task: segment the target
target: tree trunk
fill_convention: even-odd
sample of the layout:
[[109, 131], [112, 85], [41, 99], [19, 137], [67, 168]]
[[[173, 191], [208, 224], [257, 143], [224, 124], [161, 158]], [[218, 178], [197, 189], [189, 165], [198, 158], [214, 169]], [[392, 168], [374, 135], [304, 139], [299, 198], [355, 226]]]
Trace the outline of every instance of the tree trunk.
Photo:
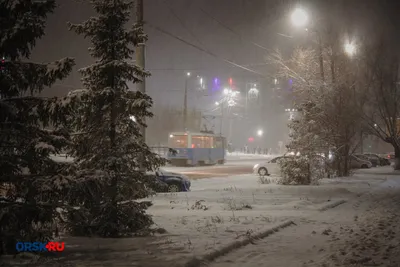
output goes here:
[[400, 148], [399, 146], [395, 144], [394, 146], [393, 144], [395, 151], [395, 160], [394, 169], [396, 170], [400, 170]]
[[344, 161], [345, 159], [344, 165], [343, 176], [349, 176], [350, 173], [348, 164], [349, 162], [349, 156], [348, 158], [350, 147], [349, 149], [349, 145], [345, 145], [344, 156]]

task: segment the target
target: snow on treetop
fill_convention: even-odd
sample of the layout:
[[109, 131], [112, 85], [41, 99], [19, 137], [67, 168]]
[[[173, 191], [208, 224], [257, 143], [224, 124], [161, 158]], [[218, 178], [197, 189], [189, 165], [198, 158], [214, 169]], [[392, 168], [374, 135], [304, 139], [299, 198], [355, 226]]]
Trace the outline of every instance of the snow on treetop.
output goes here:
[[54, 146], [51, 145], [44, 142], [39, 142], [35, 145], [35, 149], [38, 150], [46, 150], [55, 151], [55, 150]]

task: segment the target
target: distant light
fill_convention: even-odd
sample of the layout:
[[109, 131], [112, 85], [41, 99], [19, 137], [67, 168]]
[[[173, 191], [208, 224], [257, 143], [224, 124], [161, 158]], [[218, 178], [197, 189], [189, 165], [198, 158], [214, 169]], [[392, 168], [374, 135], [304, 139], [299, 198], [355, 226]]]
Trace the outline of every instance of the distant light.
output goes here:
[[292, 24], [297, 27], [304, 27], [307, 25], [308, 21], [308, 16], [306, 12], [302, 9], [298, 8], [292, 13], [291, 18]]
[[171, 134], [170, 133], [169, 137], [172, 138], [175, 136]]
[[345, 53], [350, 56], [354, 55], [356, 51], [356, 46], [352, 43], [346, 43], [344, 47]]
[[190, 72], [187, 72], [187, 75], [188, 77], [192, 75], [191, 74]]
[[215, 101], [215, 105], [218, 106], [221, 104], [217, 101], [216, 103]]
[[217, 85], [218, 85], [218, 78], [214, 78], [214, 84]]
[[256, 82], [254, 85], [255, 89], [257, 86]]
[[278, 81], [275, 77], [274, 82], [275, 86], [278, 82]]
[[262, 136], [263, 134], [263, 130], [258, 130], [257, 133], [258, 136]]
[[377, 124], [374, 124], [374, 127], [377, 127]]
[[204, 78], [200, 77], [200, 84], [203, 85], [203, 79]]
[[253, 142], [254, 140], [254, 138], [253, 137], [249, 137], [248, 140], [248, 142]]
[[289, 81], [290, 86], [291, 85], [293, 84], [293, 80], [291, 78]]
[[134, 122], [136, 122], [136, 120], [135, 116], [130, 116], [130, 119]]
[[225, 95], [229, 94], [229, 91], [231, 91], [227, 88], [226, 87], [223, 91], [223, 92]]
[[232, 78], [229, 78], [229, 84], [232, 88], [233, 81]]

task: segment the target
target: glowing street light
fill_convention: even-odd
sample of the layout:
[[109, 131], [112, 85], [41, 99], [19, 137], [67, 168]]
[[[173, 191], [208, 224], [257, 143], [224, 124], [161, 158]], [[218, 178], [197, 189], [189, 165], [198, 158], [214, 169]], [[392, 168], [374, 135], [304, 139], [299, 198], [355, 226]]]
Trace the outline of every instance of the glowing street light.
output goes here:
[[263, 134], [263, 129], [262, 131], [261, 129], [257, 131], [257, 135], [261, 137]]
[[217, 101], [216, 103], [215, 101], [215, 105], [218, 106], [221, 104]]
[[347, 55], [352, 56], [356, 53], [356, 46], [352, 43], [348, 42], [350, 43], [346, 43], [344, 46], [344, 50]]
[[130, 116], [130, 119], [134, 122], [136, 122], [136, 120], [135, 116]]
[[293, 25], [297, 27], [304, 27], [307, 25], [308, 21], [308, 16], [304, 9], [298, 8], [294, 10], [291, 16], [291, 20]]
[[190, 77], [191, 75], [191, 73], [189, 72], [187, 72], [187, 76]]
[[227, 88], [226, 87], [223, 91], [224, 94], [227, 95], [230, 93], [230, 90]]

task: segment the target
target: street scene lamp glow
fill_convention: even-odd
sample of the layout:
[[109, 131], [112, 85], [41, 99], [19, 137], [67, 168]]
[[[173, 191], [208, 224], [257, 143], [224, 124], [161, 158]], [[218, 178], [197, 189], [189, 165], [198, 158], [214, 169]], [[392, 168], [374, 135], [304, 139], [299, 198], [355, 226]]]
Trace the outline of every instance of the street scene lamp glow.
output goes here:
[[262, 136], [263, 134], [263, 130], [258, 130], [257, 133], [258, 136]]
[[308, 21], [308, 16], [306, 12], [302, 9], [298, 8], [295, 10], [294, 10], [291, 16], [291, 20], [293, 25], [297, 27], [303, 27], [307, 25]]
[[229, 89], [225, 88], [223, 91], [223, 92], [225, 95], [229, 94]]
[[228, 106], [231, 107], [235, 106], [236, 104], [236, 102], [235, 101], [231, 99], [231, 100], [228, 101]]
[[217, 101], [216, 103], [215, 101], [215, 105], [218, 106], [221, 104]]
[[136, 122], [136, 120], [135, 116], [130, 116], [130, 119], [134, 122]]
[[356, 46], [354, 44], [350, 43], [346, 43], [344, 47], [345, 53], [349, 55], [350, 56], [354, 55], [356, 51]]
[[191, 75], [191, 73], [189, 72], [187, 72], [187, 76], [190, 77]]

